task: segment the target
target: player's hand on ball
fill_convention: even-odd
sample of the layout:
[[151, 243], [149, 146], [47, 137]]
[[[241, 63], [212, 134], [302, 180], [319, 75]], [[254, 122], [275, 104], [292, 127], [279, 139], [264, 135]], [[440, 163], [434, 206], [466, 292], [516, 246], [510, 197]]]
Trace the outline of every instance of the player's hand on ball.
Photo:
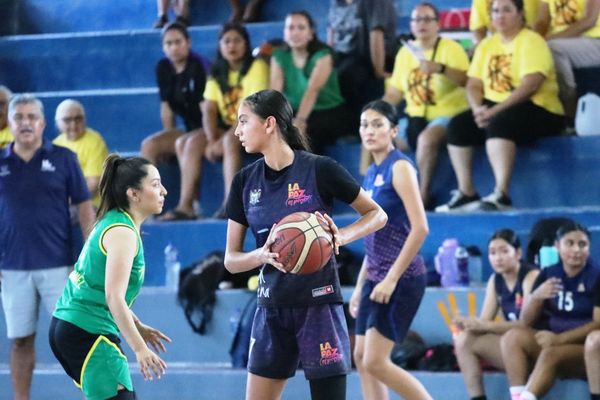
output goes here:
[[139, 364], [141, 373], [145, 380], [153, 380], [153, 375], [159, 379], [165, 373], [166, 367], [166, 363], [146, 346], [141, 350], [135, 353], [138, 364]]
[[343, 245], [340, 232], [337, 226], [331, 217], [327, 214], [322, 214], [315, 210], [315, 215], [321, 220], [327, 223], [329, 233], [332, 235], [332, 241], [335, 255], [339, 255], [339, 247]]
[[282, 272], [287, 273], [282, 263], [278, 262], [279, 253], [271, 252], [271, 245], [275, 242], [276, 236], [276, 230], [275, 228], [276, 224], [273, 224], [268, 237], [263, 247], [259, 249], [259, 259], [261, 264], [269, 264], [273, 266]]
[[166, 348], [163, 342], [163, 340], [170, 343], [173, 341], [167, 336], [160, 331], [154, 328], [139, 322], [136, 325], [136, 326], [145, 343], [152, 347], [155, 351], [160, 352], [166, 352]]

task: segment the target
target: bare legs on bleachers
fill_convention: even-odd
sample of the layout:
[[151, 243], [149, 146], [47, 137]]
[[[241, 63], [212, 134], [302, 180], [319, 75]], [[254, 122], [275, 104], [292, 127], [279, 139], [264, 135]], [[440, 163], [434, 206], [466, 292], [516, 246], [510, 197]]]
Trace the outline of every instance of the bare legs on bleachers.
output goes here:
[[440, 147], [445, 139], [445, 127], [438, 125], [434, 125], [423, 130], [417, 139], [416, 158], [419, 174], [419, 179], [420, 193], [424, 204], [427, 205], [429, 201], [429, 190], [437, 162]]
[[[388, 387], [405, 399], [414, 400], [431, 399], [423, 385], [414, 377], [403, 369], [392, 362], [390, 356], [394, 342], [381, 335], [375, 328], [367, 329], [366, 335], [357, 335], [354, 357], [357, 368], [360, 372], [361, 384], [364, 400], [389, 400]], [[369, 352], [363, 351], [369, 348]]]
[[489, 333], [479, 335], [466, 331], [461, 331], [454, 341], [458, 363], [463, 376], [468, 393], [471, 398], [485, 395], [483, 380], [483, 375], [480, 360], [483, 359], [495, 368], [502, 370], [505, 368], [502, 360], [502, 354], [500, 346], [500, 340], [501, 336], [497, 334]]
[[600, 395], [600, 331], [597, 330], [590, 333], [586, 338], [584, 350], [587, 375], [589, 388], [591, 394]]
[[514, 165], [516, 154], [516, 144], [512, 141], [500, 138], [491, 138], [486, 141], [486, 150], [489, 162], [490, 162], [495, 179], [495, 186], [496, 190], [502, 193], [509, 193], [509, 187]]

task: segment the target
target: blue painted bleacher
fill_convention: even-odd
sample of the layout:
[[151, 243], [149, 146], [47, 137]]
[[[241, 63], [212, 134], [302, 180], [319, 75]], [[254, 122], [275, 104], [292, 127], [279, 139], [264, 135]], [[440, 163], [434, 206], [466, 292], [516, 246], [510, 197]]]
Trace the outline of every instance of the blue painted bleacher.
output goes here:
[[[17, 31], [24, 36], [0, 37], [0, 84], [5, 84], [16, 92], [33, 91], [44, 101], [48, 123], [47, 136], [54, 137], [53, 116], [56, 105], [67, 96], [82, 100], [86, 107], [89, 124], [103, 133], [111, 150], [126, 152], [138, 151], [141, 139], [159, 129], [158, 96], [154, 80], [154, 65], [162, 55], [159, 32], [148, 29], [155, 18], [155, 0], [131, 0], [107, 3], [103, 0], [0, 0], [0, 33], [13, 25], [9, 19], [16, 3], [22, 11]], [[143, 319], [165, 330], [175, 340], [165, 357], [171, 368], [161, 382], [145, 383], [134, 366], [134, 380], [140, 397], [146, 399], [174, 398], [173, 393], [180, 399], [241, 399], [244, 391], [245, 371], [229, 369], [227, 353], [232, 335], [228, 318], [253, 294], [240, 290], [219, 291], [214, 320], [206, 337], [193, 334], [175, 303], [174, 294], [150, 287], [163, 283], [163, 249], [170, 240], [178, 247], [182, 264], [187, 265], [212, 250], [224, 248], [226, 226], [223, 221], [206, 220], [165, 224], [150, 222], [142, 227], [147, 265], [146, 285], [134, 308]], [[600, 138], [561, 137], [544, 139], [532, 146], [519, 149], [511, 192], [518, 211], [461, 215], [428, 215], [431, 231], [421, 251], [430, 267], [438, 247], [445, 238], [456, 237], [465, 245], [476, 245], [484, 250], [490, 233], [497, 228], [510, 227], [516, 230], [525, 244], [530, 227], [541, 217], [566, 216], [590, 226], [592, 233], [592, 257], [600, 262], [600, 188]], [[78, 392], [57, 365], [49, 351], [46, 339], [48, 316], [43, 313], [37, 341], [39, 365], [34, 378], [33, 399], [81, 398]], [[284, 15], [291, 9], [308, 9], [316, 18], [323, 38], [329, 0], [266, 0], [263, 12], [263, 22], [249, 25], [253, 45], [281, 35]], [[211, 60], [215, 52], [218, 24], [229, 16], [229, 10], [226, 1], [192, 0], [192, 20], [195, 25], [190, 30], [195, 51]], [[429, 288], [413, 326], [431, 344], [450, 340], [450, 335], [437, 310], [436, 301], [447, 299], [448, 290]], [[468, 398], [460, 374], [417, 372], [417, 376], [437, 399], [459, 399]], [[222, 184], [221, 164], [205, 164], [201, 202], [206, 215], [210, 215], [221, 202]], [[449, 192], [456, 184], [447, 156], [442, 154], [432, 191], [439, 203], [447, 200]], [[0, 400], [11, 398], [10, 379], [7, 365], [9, 346], [2, 317], [0, 321]], [[475, 181], [482, 195], [491, 190], [493, 180], [484, 152], [480, 149], [474, 159]], [[358, 177], [358, 146], [345, 144], [331, 147], [328, 152]], [[586, 398], [586, 384], [581, 381], [558, 382], [548, 398]], [[179, 191], [178, 170], [175, 165], [162, 165], [160, 169], [169, 191], [167, 207], [173, 207]], [[491, 398], [508, 399], [506, 377], [499, 372], [485, 375], [486, 387]], [[284, 393], [284, 400], [308, 399], [307, 385], [300, 371]], [[395, 1], [400, 20], [400, 30], [406, 30], [406, 15], [418, 0]], [[358, 378], [354, 372], [348, 381], [348, 400], [361, 399]], [[346, 207], [337, 207], [336, 221], [342, 226], [353, 220]], [[467, 0], [444, 0], [444, 8], [469, 6]], [[464, 313], [466, 290], [457, 290], [459, 309]], [[362, 240], [349, 246], [358, 257], [363, 253]], [[479, 305], [483, 299], [482, 288], [475, 288]], [[484, 276], [490, 275], [490, 267], [484, 256]], [[594, 78], [597, 69], [578, 73]], [[253, 248], [253, 239], [247, 237], [246, 248]], [[125, 346], [131, 361], [131, 351]]]

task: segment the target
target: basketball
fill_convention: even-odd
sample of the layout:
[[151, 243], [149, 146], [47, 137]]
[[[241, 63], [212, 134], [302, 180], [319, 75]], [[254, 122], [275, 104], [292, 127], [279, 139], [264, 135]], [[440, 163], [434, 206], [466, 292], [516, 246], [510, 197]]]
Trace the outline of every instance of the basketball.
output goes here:
[[318, 271], [325, 266], [331, 257], [333, 249], [332, 236], [326, 229], [327, 225], [325, 221], [320, 222], [315, 214], [306, 212], [296, 212], [285, 217], [276, 224], [275, 229], [275, 240], [271, 247], [271, 251], [279, 254], [278, 260], [289, 273], [300, 274], [310, 274]]

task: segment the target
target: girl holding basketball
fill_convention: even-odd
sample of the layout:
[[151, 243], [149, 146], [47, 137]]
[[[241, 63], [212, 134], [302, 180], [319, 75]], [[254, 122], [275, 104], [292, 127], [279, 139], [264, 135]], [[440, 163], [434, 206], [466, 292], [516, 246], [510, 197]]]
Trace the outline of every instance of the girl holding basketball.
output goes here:
[[422, 258], [418, 253], [429, 229], [419, 190], [416, 171], [410, 160], [394, 147], [394, 138], [398, 132], [396, 111], [393, 106], [380, 99], [367, 104], [362, 111], [360, 123], [360, 135], [364, 148], [371, 153], [374, 162], [368, 169], [364, 179], [363, 188], [382, 207], [389, 217], [387, 225], [382, 229], [365, 237], [366, 252], [356, 286], [350, 301], [350, 314], [356, 318], [356, 341], [354, 353], [355, 361], [360, 377], [364, 400], [388, 399], [388, 387], [406, 399], [432, 399], [419, 381], [391, 361], [390, 354], [395, 343], [403, 340], [418, 309], [426, 287], [426, 269]]
[[[309, 153], [306, 139], [292, 123], [293, 110], [283, 95], [275, 90], [263, 90], [245, 98], [238, 111], [238, 125], [235, 132], [247, 153], [261, 153], [264, 157], [243, 169], [235, 176], [227, 202], [228, 227], [225, 266], [231, 273], [238, 273], [262, 266], [259, 279], [258, 306], [254, 320], [248, 366], [249, 371], [246, 392], [246, 400], [274, 400], [280, 398], [287, 380], [293, 377], [300, 361], [310, 385], [312, 400], [344, 400], [346, 393], [346, 375], [351, 367], [350, 344], [342, 306], [343, 301], [334, 256], [320, 271], [307, 275], [288, 274], [278, 259], [278, 254], [269, 250], [275, 239], [272, 226], [287, 215], [296, 212], [315, 212], [332, 234], [335, 252], [341, 246], [365, 236], [384, 226], [387, 218], [385, 213], [360, 187], [348, 172], [331, 159]], [[361, 215], [354, 223], [339, 229], [330, 216], [334, 198], [350, 204]], [[255, 250], [247, 252], [242, 248], [248, 227], [253, 231], [257, 246]]]

